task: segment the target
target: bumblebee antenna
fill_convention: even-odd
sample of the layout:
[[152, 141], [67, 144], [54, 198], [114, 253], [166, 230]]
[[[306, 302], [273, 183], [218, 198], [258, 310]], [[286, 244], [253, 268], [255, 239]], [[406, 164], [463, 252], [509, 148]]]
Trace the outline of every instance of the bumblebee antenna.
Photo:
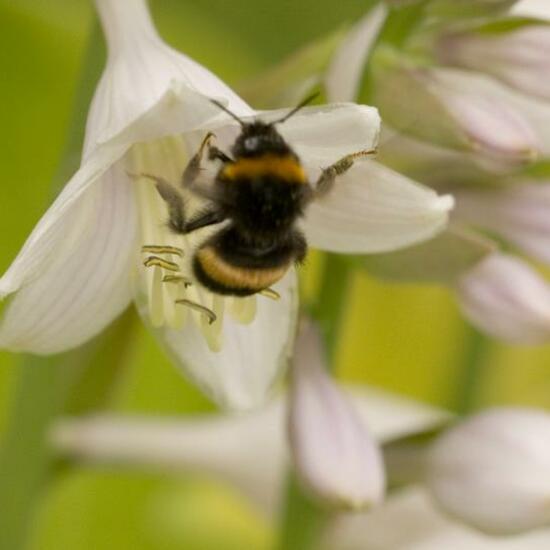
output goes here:
[[283, 123], [294, 115], [305, 106], [315, 99], [320, 94], [317, 92], [307, 97], [302, 101], [287, 114], [280, 119], [273, 122], [275, 124]]
[[225, 112], [238, 122], [241, 126], [245, 127], [245, 122], [227, 108], [220, 102], [214, 99], [210, 99], [211, 103], [212, 103]]

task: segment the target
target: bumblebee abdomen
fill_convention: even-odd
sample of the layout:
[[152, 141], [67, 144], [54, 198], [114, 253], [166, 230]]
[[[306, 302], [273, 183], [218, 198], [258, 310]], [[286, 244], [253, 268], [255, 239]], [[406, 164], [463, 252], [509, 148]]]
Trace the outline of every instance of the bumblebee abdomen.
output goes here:
[[274, 284], [282, 278], [288, 270], [291, 263], [291, 258], [281, 258], [280, 264], [264, 266], [254, 265], [249, 266], [232, 263], [229, 258], [221, 255], [214, 245], [208, 244], [198, 249], [195, 255], [193, 265], [195, 276], [202, 285], [215, 293], [228, 295], [243, 296], [254, 294]]
[[291, 154], [277, 155], [270, 153], [259, 156], [251, 157], [243, 157], [236, 159], [234, 163], [229, 163], [220, 171], [220, 178], [227, 182], [244, 182], [262, 179], [264, 178], [284, 182], [290, 184], [303, 184], [307, 183], [306, 173], [295, 155]]

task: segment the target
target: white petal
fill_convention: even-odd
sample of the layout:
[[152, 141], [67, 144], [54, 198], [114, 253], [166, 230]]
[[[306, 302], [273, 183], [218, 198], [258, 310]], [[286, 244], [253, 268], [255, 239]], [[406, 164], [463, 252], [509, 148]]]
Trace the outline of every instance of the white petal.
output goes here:
[[469, 190], [459, 191], [456, 195], [457, 201], [456, 214], [457, 218], [486, 229], [490, 229], [522, 249], [527, 253], [544, 262], [550, 264], [550, 248], [548, 244], [550, 237], [550, 183], [540, 183], [535, 184], [513, 185], [503, 189], [489, 190]]
[[511, 537], [489, 537], [451, 521], [438, 511], [432, 503], [427, 492], [420, 487], [414, 486], [395, 491], [382, 506], [368, 514], [342, 514], [333, 525], [321, 546], [321, 550], [484, 550], [546, 550], [550, 545], [550, 530]]
[[[208, 395], [221, 406], [238, 410], [252, 409], [263, 403], [287, 363], [293, 338], [297, 312], [296, 273], [292, 269], [282, 280], [272, 287], [282, 296], [276, 301], [258, 295], [256, 316], [251, 324], [241, 324], [225, 314], [222, 332], [223, 344], [220, 351], [211, 351], [201, 331], [194, 322], [189, 322], [180, 330], [166, 328], [154, 329], [156, 336], [182, 370]], [[143, 318], [147, 321], [147, 314], [143, 307], [142, 300], [138, 297], [138, 305]]]
[[356, 411], [328, 376], [320, 335], [313, 325], [305, 324], [300, 331], [296, 344], [293, 362], [289, 414], [289, 436], [295, 469], [299, 477], [312, 493], [323, 501], [341, 507], [356, 509], [373, 507], [382, 500], [385, 489], [385, 473], [380, 450]]
[[7, 271], [0, 279], [0, 299], [14, 292], [29, 281], [39, 276], [54, 256], [60, 243], [67, 239], [66, 226], [78, 227], [79, 215], [78, 211], [86, 206], [78, 203], [86, 198], [83, 195], [91, 186], [98, 183], [101, 177], [115, 161], [123, 155], [128, 146], [111, 144], [97, 151], [78, 171], [71, 179], [49, 209], [36, 226], [16, 258]]
[[60, 194], [36, 226], [12, 265], [0, 280], [0, 299], [14, 292], [28, 280], [41, 272], [44, 264], [55, 252], [56, 243], [66, 236], [64, 225], [66, 216], [75, 216], [71, 212], [87, 189], [98, 182], [101, 176], [119, 159], [123, 156], [133, 143], [151, 140], [165, 136], [180, 133], [185, 130], [190, 132], [208, 126], [228, 125], [226, 118], [218, 116], [220, 111], [201, 95], [189, 90], [188, 87], [175, 85], [169, 88], [156, 105], [127, 127], [111, 140], [94, 149], [86, 159], [78, 171], [65, 186]]
[[[89, 155], [99, 143], [109, 140], [157, 104], [170, 88], [182, 86], [207, 97], [223, 99], [237, 115], [252, 114], [251, 109], [226, 85], [212, 73], [191, 59], [167, 46], [156, 33], [144, 0], [95, 0], [108, 41], [108, 63], [94, 97], [88, 119], [85, 146], [85, 158]], [[186, 126], [181, 126], [179, 132], [186, 130]]]
[[[319, 174], [321, 169], [335, 162], [348, 154], [364, 150], [370, 150], [376, 148], [380, 127], [380, 117], [376, 108], [363, 105], [348, 103], [338, 103], [305, 108], [279, 127], [280, 132], [296, 151], [308, 169], [308, 174], [313, 181]], [[261, 113], [268, 121], [277, 118], [289, 110]]]
[[133, 190], [119, 164], [106, 174], [97, 185], [87, 191], [57, 226], [55, 234], [48, 242], [48, 257], [43, 257], [32, 278], [27, 277], [25, 283], [9, 305], [0, 326], [0, 348], [37, 353], [55, 353], [77, 346], [91, 338], [122, 312], [131, 300], [130, 275], [135, 253], [136, 215]]
[[325, 250], [349, 253], [370, 253], [394, 250], [428, 239], [444, 229], [447, 224], [449, 212], [453, 205], [453, 198], [447, 195], [439, 196], [433, 191], [374, 161], [358, 161], [350, 170], [338, 178], [332, 191], [324, 198], [310, 205], [306, 214], [305, 225], [306, 235], [311, 246]]
[[519, 0], [511, 9], [511, 13], [515, 15], [529, 17], [533, 17], [545, 20], [550, 20], [550, 9], [547, 0]]
[[273, 513], [277, 510], [282, 490], [288, 456], [284, 426], [285, 405], [281, 399], [269, 404], [266, 408], [251, 414], [229, 415], [204, 415], [193, 418], [189, 417], [169, 418], [104, 416], [81, 419], [65, 419], [57, 424], [52, 432], [53, 443], [61, 452], [93, 462], [128, 465], [159, 471], [192, 472], [208, 473], [234, 485], [248, 497], [263, 507], [267, 513]]
[[[165, 469], [203, 471], [217, 475], [234, 484], [246, 494], [263, 505], [273, 514], [276, 510], [288, 461], [287, 441], [285, 428], [286, 412], [285, 399], [276, 399], [263, 409], [248, 414], [230, 415], [225, 414], [158, 419], [140, 417], [122, 418], [115, 416], [94, 417], [87, 419], [64, 419], [55, 426], [51, 440], [58, 450], [90, 461], [111, 464], [116, 463], [160, 470]], [[364, 423], [369, 426], [376, 438], [385, 443], [394, 439], [431, 430], [448, 421], [449, 415], [444, 411], [382, 390], [365, 387], [345, 388], [346, 394]]]
[[429, 485], [438, 504], [455, 517], [483, 530], [497, 534], [508, 534], [550, 525], [550, 414], [542, 410], [515, 408], [498, 408], [484, 411], [451, 428], [438, 439], [430, 453], [427, 469]]
[[460, 305], [465, 315], [478, 327], [496, 338], [516, 343], [531, 344], [540, 344], [550, 340], [550, 286], [528, 264], [511, 256], [493, 253], [460, 278], [458, 286]]
[[547, 73], [550, 68], [550, 59], [548, 55], [550, 48], [550, 28], [546, 25], [534, 25], [530, 24], [508, 32], [492, 34], [473, 31], [453, 34], [444, 37], [438, 48], [438, 53], [442, 64], [462, 66], [468, 69], [489, 73], [518, 90], [546, 99], [550, 98], [550, 84], [540, 76]]
[[371, 50], [387, 17], [388, 9], [382, 2], [368, 12], [351, 30], [335, 54], [325, 76], [325, 84], [329, 101], [354, 101], [357, 97], [362, 75]]

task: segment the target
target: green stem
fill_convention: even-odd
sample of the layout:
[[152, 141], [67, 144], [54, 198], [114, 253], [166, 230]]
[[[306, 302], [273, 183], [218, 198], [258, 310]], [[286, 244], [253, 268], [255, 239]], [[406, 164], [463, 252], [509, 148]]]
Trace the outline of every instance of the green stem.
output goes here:
[[0, 455], [0, 549], [5, 550], [18, 550], [24, 547], [36, 502], [36, 497], [44, 483], [51, 458], [45, 439], [46, 430], [51, 421], [59, 412], [61, 387], [58, 362], [55, 357], [47, 358], [25, 357], [19, 367], [18, 384], [10, 421]]
[[488, 351], [491, 344], [490, 340], [484, 335], [467, 323], [462, 359], [455, 394], [455, 411], [462, 415], [469, 413], [475, 408], [479, 388], [479, 384], [483, 376]]
[[[324, 333], [327, 351], [331, 360], [330, 366], [334, 369], [334, 361], [339, 340], [353, 266], [345, 257], [331, 254], [326, 256], [318, 298], [315, 304], [311, 308], [310, 314], [318, 323]], [[279, 539], [277, 546], [278, 550], [316, 550], [320, 545], [320, 540], [330, 516], [329, 512], [318, 505], [302, 492], [294, 476], [290, 473], [287, 479], [287, 487]]]

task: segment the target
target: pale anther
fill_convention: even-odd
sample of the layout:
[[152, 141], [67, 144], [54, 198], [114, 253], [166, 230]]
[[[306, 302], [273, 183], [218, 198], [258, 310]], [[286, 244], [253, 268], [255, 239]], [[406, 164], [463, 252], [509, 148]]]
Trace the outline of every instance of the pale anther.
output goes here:
[[144, 245], [141, 249], [143, 253], [166, 254], [174, 254], [180, 257], [184, 256], [183, 250], [177, 247], [162, 245]]
[[211, 310], [202, 305], [187, 299], [178, 299], [175, 304], [185, 305], [207, 316], [209, 321], [209, 324], [213, 324], [217, 319], [217, 315]]
[[186, 287], [191, 286], [193, 282], [189, 279], [183, 276], [179, 275], [165, 275], [162, 280], [162, 282], [175, 283], [181, 283]]
[[168, 270], [177, 272], [180, 269], [178, 264], [166, 260], [157, 256], [150, 256], [142, 263], [146, 267], [150, 267], [154, 266], [163, 268]]
[[273, 300], [279, 300], [280, 298], [280, 294], [274, 290], [270, 288], [267, 288], [260, 291], [259, 294], [265, 297], [269, 298]]

